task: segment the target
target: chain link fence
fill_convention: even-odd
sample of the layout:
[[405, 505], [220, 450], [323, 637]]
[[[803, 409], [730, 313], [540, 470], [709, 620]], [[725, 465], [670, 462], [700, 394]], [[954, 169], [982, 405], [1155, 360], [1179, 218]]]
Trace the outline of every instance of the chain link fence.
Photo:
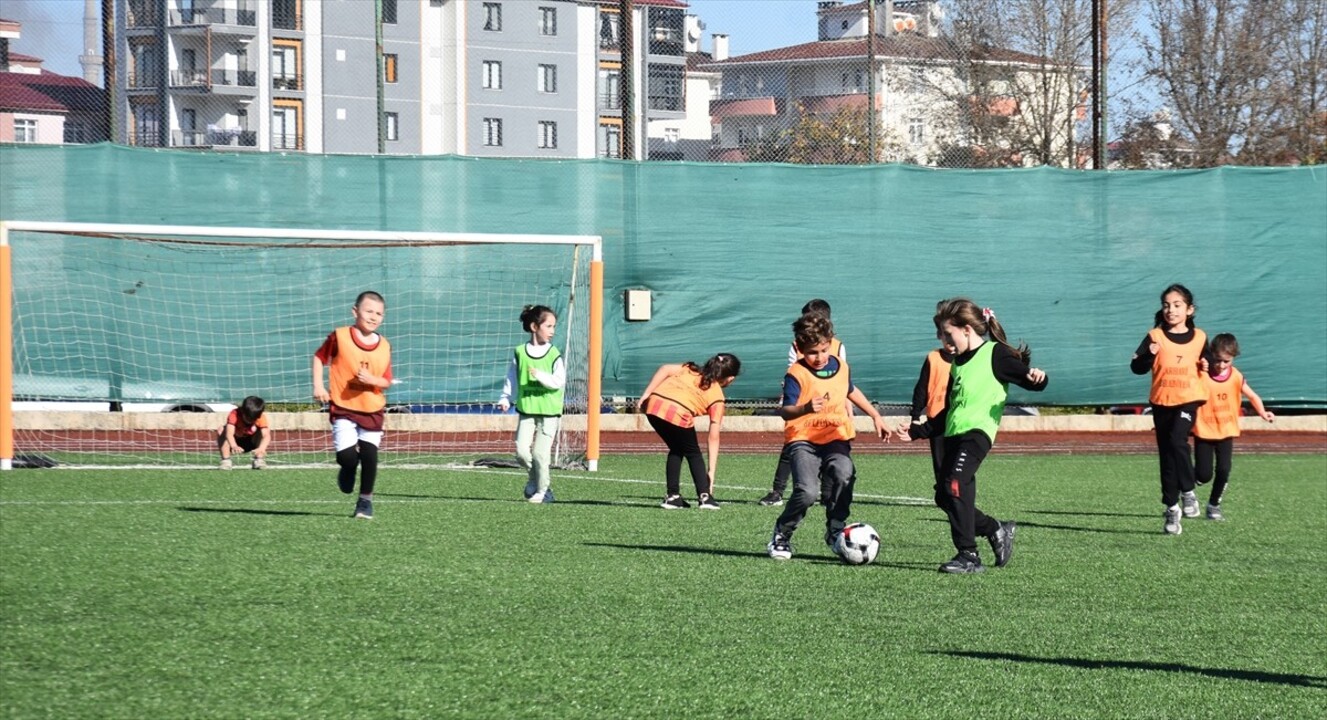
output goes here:
[[[356, 0], [12, 0], [0, 31], [0, 143], [113, 143], [180, 150], [575, 158], [836, 164], [898, 163], [961, 168], [1049, 166], [1110, 169], [1317, 164], [1327, 156], [1327, 0], [1001, 0], [767, 0]], [[742, 54], [729, 53], [733, 25], [740, 27]]]

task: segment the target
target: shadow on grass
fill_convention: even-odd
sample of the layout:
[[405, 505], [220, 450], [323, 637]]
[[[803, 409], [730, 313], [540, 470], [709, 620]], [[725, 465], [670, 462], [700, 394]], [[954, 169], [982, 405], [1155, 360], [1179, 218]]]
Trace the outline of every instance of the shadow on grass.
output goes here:
[[1149, 519], [1153, 518], [1160, 517], [1161, 513], [1150, 514], [1142, 513], [1125, 513], [1082, 511], [1035, 510], [1022, 511], [1029, 514], [1047, 515], [1089, 516], [1110, 517], [1137, 518], [1145, 518]]
[[[394, 498], [440, 500], [451, 500], [473, 502], [494, 502], [528, 504], [535, 504], [519, 498], [502, 498], [431, 494], [375, 493], [374, 498]], [[620, 503], [603, 500], [567, 500], [557, 499], [552, 505], [620, 506], [627, 507]]]
[[209, 507], [180, 506], [176, 509], [187, 512], [238, 514], [280, 516], [325, 516], [344, 517], [345, 513], [275, 510], [267, 510], [247, 508], [231, 508]]
[[[610, 543], [584, 542], [584, 546], [639, 551], [683, 553], [735, 557], [758, 558], [765, 561], [769, 561], [766, 552], [762, 550], [754, 552], [733, 550], [718, 548], [710, 548], [676, 545], [634, 545]], [[802, 561], [841, 564], [836, 559], [819, 556], [800, 556], [793, 559]]]
[[1201, 675], [1217, 678], [1242, 680], [1273, 684], [1327, 689], [1327, 678], [1316, 676], [1220, 668], [1208, 668], [1179, 663], [1168, 663], [1144, 661], [1110, 660], [1099, 660], [1065, 657], [1041, 657], [1010, 653], [959, 651], [926, 651], [930, 654], [976, 659], [1048, 664], [1087, 669], [1119, 669], [1172, 672]]
[[[1134, 529], [1098, 528], [1023, 521], [1016, 518], [1018, 529], [1035, 528], [1093, 533], [1122, 534], [1143, 535], [1147, 536], [1158, 535], [1160, 531], [1156, 532]], [[927, 518], [926, 522], [948, 523], [948, 518]]]

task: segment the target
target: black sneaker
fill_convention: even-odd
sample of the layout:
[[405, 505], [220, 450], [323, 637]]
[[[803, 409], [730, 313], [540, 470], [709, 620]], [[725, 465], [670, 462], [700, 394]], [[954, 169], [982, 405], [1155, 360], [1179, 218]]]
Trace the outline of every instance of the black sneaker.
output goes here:
[[776, 491], [772, 491], [758, 501], [761, 506], [782, 506], [784, 502], [782, 493]]
[[1005, 567], [1012, 557], [1013, 548], [1016, 525], [1015, 521], [999, 522], [999, 527], [996, 532], [987, 538], [996, 559], [995, 567]]
[[666, 510], [685, 509], [692, 507], [687, 501], [679, 495], [670, 495], [665, 498], [660, 507]]
[[702, 493], [699, 498], [698, 507], [705, 510], [717, 510], [721, 507], [717, 501], [709, 493]]
[[839, 555], [838, 542], [845, 526], [841, 523], [835, 523], [833, 524], [827, 524], [824, 539], [826, 545], [835, 555]]
[[792, 555], [792, 550], [789, 537], [780, 533], [776, 530], [773, 534], [767, 546], [767, 551], [770, 558], [781, 560], [791, 559]]
[[956, 574], [974, 574], [984, 572], [985, 567], [981, 562], [979, 557], [976, 553], [968, 552], [959, 552], [954, 558], [939, 567], [939, 571], [943, 573]]
[[357, 501], [352, 518], [359, 519], [364, 519], [373, 520], [373, 510], [371, 501], [360, 497]]

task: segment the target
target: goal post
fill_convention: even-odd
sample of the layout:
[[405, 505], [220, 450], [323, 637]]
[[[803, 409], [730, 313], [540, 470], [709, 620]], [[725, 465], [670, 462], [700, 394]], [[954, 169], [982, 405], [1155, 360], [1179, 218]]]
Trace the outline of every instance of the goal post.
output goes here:
[[388, 412], [382, 464], [427, 466], [512, 458], [515, 413], [499, 414], [497, 403], [512, 353], [530, 338], [518, 319], [524, 305], [546, 304], [559, 315], [554, 344], [562, 351], [567, 369], [564, 417], [554, 450], [557, 466], [597, 469], [603, 312], [602, 242], [600, 236], [463, 233], [10, 221], [0, 222], [0, 470], [32, 460], [70, 465], [210, 466], [218, 459], [215, 438], [228, 410], [250, 394], [265, 399], [274, 436], [268, 466], [334, 464], [327, 415], [312, 399], [311, 356], [335, 327], [351, 324], [350, 309], [361, 290], [383, 294], [388, 308], [381, 332], [392, 344], [393, 385], [387, 392]]

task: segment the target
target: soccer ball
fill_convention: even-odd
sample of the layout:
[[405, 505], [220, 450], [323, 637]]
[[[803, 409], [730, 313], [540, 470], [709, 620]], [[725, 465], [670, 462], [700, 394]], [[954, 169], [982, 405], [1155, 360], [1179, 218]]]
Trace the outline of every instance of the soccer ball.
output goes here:
[[835, 540], [834, 550], [845, 563], [852, 565], [861, 565], [870, 563], [876, 558], [880, 547], [880, 539], [878, 534], [872, 526], [864, 523], [851, 523], [845, 527]]

